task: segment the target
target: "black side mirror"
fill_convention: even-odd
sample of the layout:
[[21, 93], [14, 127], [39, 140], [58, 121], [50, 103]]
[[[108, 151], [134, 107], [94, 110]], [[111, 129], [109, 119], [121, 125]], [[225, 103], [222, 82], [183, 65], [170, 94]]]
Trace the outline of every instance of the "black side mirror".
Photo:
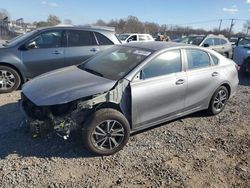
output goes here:
[[204, 47], [209, 47], [210, 45], [205, 43], [203, 46]]

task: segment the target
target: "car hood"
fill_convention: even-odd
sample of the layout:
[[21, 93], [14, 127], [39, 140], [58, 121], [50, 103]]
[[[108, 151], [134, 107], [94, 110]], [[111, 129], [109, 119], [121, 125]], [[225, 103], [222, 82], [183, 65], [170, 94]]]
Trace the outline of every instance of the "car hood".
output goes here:
[[108, 91], [113, 88], [116, 83], [116, 81], [97, 76], [82, 70], [75, 66], [65, 68], [56, 70], [42, 75], [28, 82], [23, 86], [22, 90], [23, 94], [35, 104], [39, 106], [46, 106], [66, 103], [85, 97], [101, 93]]

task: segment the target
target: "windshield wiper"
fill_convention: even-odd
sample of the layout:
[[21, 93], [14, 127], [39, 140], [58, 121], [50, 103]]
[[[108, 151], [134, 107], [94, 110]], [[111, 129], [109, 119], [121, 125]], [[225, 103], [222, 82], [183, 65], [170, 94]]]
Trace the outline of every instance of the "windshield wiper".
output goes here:
[[90, 73], [97, 75], [101, 77], [103, 77], [103, 74], [100, 73], [94, 70], [86, 68], [84, 68], [82, 69]]

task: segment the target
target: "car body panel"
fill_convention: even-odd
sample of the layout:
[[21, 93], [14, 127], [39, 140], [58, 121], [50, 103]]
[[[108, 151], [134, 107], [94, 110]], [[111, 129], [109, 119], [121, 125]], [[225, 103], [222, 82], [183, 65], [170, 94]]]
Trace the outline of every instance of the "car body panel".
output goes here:
[[62, 104], [76, 100], [80, 98], [87, 97], [108, 91], [116, 84], [116, 81], [106, 79], [99, 76], [96, 76], [92, 74], [82, 70], [75, 66], [72, 66], [61, 69], [56, 70], [40, 76], [26, 83], [23, 87], [23, 92], [32, 102], [38, 106], [45, 106], [58, 104]]
[[[134, 128], [138, 128], [140, 126], [148, 124], [158, 120], [163, 119], [167, 117], [172, 113], [180, 110], [184, 108], [185, 102], [185, 97], [187, 86], [187, 78], [185, 72], [180, 72], [182, 73], [173, 74], [156, 78], [145, 80], [136, 81], [131, 83], [132, 112], [132, 120]], [[180, 79], [184, 80], [184, 84], [178, 85], [175, 83]]]

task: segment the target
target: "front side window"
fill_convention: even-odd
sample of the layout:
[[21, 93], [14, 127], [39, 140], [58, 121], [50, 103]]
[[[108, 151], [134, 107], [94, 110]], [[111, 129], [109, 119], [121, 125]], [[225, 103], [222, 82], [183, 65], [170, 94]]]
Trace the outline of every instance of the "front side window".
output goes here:
[[221, 44], [221, 39], [217, 38], [214, 39], [215, 45], [221, 45], [222, 43]]
[[28, 43], [34, 43], [35, 48], [41, 49], [42, 48], [57, 48], [62, 46], [62, 31], [47, 31], [37, 36]]
[[133, 36], [129, 37], [128, 42], [133, 41], [137, 41], [137, 35], [131, 35]]
[[92, 32], [88, 31], [80, 30], [71, 30], [67, 32], [68, 41], [68, 45], [69, 47], [86, 46], [97, 45], [97, 44]]
[[200, 50], [190, 49], [186, 49], [187, 58], [188, 62], [188, 69], [190, 70], [194, 69], [207, 67], [210, 66], [210, 60], [209, 55], [205, 52]]
[[250, 45], [250, 39], [245, 38], [241, 38], [238, 43], [238, 45], [242, 46], [246, 45]]
[[106, 37], [103, 35], [97, 32], [95, 32], [95, 35], [98, 41], [99, 45], [113, 45], [114, 43]]
[[167, 75], [173, 73], [181, 72], [182, 67], [181, 64], [181, 57], [180, 50], [172, 50], [174, 51], [169, 51], [162, 54], [157, 57], [147, 64], [145, 68], [142, 71], [142, 79], [146, 79], [159, 76]]

